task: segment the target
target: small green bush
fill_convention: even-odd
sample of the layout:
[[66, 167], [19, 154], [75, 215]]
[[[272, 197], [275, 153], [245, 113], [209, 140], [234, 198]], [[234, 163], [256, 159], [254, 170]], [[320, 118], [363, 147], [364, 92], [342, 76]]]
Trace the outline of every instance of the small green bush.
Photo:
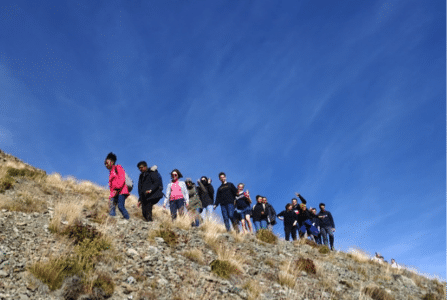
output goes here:
[[98, 289], [102, 290], [102, 293], [106, 299], [107, 298], [111, 297], [113, 293], [115, 288], [115, 284], [113, 282], [112, 278], [108, 275], [104, 273], [102, 273], [98, 275], [97, 279], [94, 280], [93, 285], [93, 290]]
[[263, 242], [271, 244], [275, 244], [277, 243], [278, 237], [271, 231], [267, 229], [260, 229], [256, 234], [257, 239], [258, 239]]
[[363, 293], [369, 296], [373, 299], [376, 300], [394, 300], [394, 297], [393, 297], [384, 290], [378, 287], [366, 287], [363, 289]]
[[177, 234], [173, 231], [169, 229], [160, 228], [160, 229], [155, 232], [154, 236], [163, 238], [166, 243], [172, 247], [174, 247], [178, 242], [178, 238]]
[[319, 253], [324, 254], [326, 254], [330, 252], [330, 250], [328, 246], [323, 246], [319, 247]]
[[423, 300], [442, 300], [443, 298], [442, 296], [433, 294], [434, 293], [428, 293], [427, 295], [426, 293], [422, 299]]
[[55, 290], [60, 288], [65, 278], [68, 276], [76, 275], [81, 276], [83, 272], [83, 266], [79, 262], [78, 258], [71, 256], [73, 257], [63, 257], [52, 259], [47, 262], [38, 262], [32, 265], [29, 269], [30, 272], [44, 283], [47, 284], [50, 290]]
[[41, 170], [32, 170], [24, 168], [25, 169], [20, 169], [9, 167], [7, 170], [7, 175], [11, 176], [12, 177], [24, 177], [32, 179], [41, 178], [45, 176], [46, 174], [46, 172]]
[[0, 179], [0, 193], [4, 193], [7, 190], [12, 189], [12, 188], [16, 182], [15, 179], [8, 175], [5, 175], [4, 177]]
[[212, 272], [221, 277], [227, 279], [233, 274], [236, 274], [241, 272], [232, 264], [228, 261], [224, 260], [217, 260], [217, 259], [212, 261], [210, 265]]
[[311, 259], [298, 258], [300, 259], [296, 260], [295, 260], [294, 264], [296, 269], [312, 274], [316, 274], [316, 269], [315, 265]]
[[102, 236], [100, 232], [98, 231], [93, 227], [89, 225], [84, 225], [82, 222], [78, 221], [72, 225], [67, 227], [62, 233], [68, 235], [68, 237], [73, 239], [75, 245], [82, 243], [85, 239], [87, 239], [91, 241]]

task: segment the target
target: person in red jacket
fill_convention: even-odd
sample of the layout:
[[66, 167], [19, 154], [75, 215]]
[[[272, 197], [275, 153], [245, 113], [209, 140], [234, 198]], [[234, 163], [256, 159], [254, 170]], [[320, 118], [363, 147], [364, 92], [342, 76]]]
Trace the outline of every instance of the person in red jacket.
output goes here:
[[125, 201], [129, 194], [128, 188], [125, 182], [125, 172], [121, 165], [115, 165], [117, 158], [114, 153], [110, 152], [107, 156], [104, 163], [106, 167], [109, 171], [109, 184], [110, 194], [109, 198], [110, 202], [110, 210], [109, 215], [114, 217], [116, 214], [116, 205], [125, 219], [129, 219], [130, 217], [125, 207]]

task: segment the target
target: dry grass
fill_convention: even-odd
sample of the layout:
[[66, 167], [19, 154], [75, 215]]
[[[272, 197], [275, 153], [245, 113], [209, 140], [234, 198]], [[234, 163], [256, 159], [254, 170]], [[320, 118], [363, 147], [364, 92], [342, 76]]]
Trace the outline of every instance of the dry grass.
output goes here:
[[82, 211], [84, 206], [84, 202], [78, 198], [74, 200], [60, 202], [55, 205], [53, 217], [50, 222], [49, 229], [54, 232], [58, 233], [62, 231], [62, 221], [66, 225], [70, 226], [76, 221], [80, 220]]
[[246, 290], [248, 293], [248, 300], [254, 300], [259, 299], [259, 298], [262, 293], [263, 289], [261, 285], [260, 285], [258, 281], [251, 279], [250, 279], [243, 284], [242, 288]]
[[353, 258], [355, 261], [359, 263], [363, 263], [371, 261], [371, 255], [370, 255], [366, 252], [360, 249], [356, 248], [350, 248], [348, 251], [349, 254], [351, 258]]
[[205, 263], [202, 251], [196, 248], [182, 252], [182, 255], [191, 260], [199, 264], [204, 265]]
[[16, 198], [9, 198], [2, 196], [2, 201], [0, 201], [0, 209], [6, 209], [10, 211], [18, 211], [27, 213], [36, 212], [44, 212], [47, 208], [47, 204], [45, 200], [41, 198], [34, 196], [29, 192], [25, 191], [19, 193]]
[[296, 287], [297, 277], [296, 270], [292, 267], [292, 262], [288, 261], [289, 262], [285, 262], [281, 263], [280, 267], [280, 271], [279, 271], [277, 276], [277, 280], [280, 285], [289, 287], [289, 288], [293, 289]]
[[362, 292], [370, 297], [375, 300], [394, 300], [394, 297], [393, 297], [383, 289], [376, 286], [368, 286], [363, 289]]

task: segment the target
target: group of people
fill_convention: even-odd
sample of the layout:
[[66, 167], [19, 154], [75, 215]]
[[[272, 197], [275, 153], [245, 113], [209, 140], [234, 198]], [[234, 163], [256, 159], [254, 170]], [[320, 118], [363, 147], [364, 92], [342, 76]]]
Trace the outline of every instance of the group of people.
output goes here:
[[[293, 240], [297, 240], [297, 231], [299, 234], [300, 238], [305, 238], [306, 236], [318, 244], [323, 244], [330, 247], [331, 250], [334, 250], [334, 240], [335, 224], [331, 213], [325, 209], [326, 205], [322, 203], [319, 204], [320, 211], [317, 213], [316, 207], [307, 209], [307, 201], [298, 193], [295, 195], [300, 199], [301, 203], [298, 205], [297, 197], [292, 199], [291, 203], [287, 203], [284, 210], [278, 214], [278, 218], [284, 221], [284, 226], [285, 238], [288, 242], [291, 234]], [[329, 246], [328, 243], [328, 235], [329, 237]]]
[[[153, 220], [152, 215], [153, 206], [164, 197], [163, 205], [164, 209], [169, 205], [171, 216], [173, 220], [180, 214], [187, 213], [192, 217], [192, 226], [199, 226], [202, 219], [211, 217], [212, 212], [220, 205], [224, 223], [227, 231], [231, 231], [231, 227], [238, 232], [247, 233], [252, 233], [261, 229], [271, 229], [276, 223], [276, 217], [284, 222], [285, 237], [288, 242], [291, 234], [294, 241], [297, 237], [298, 231], [300, 238], [309, 238], [322, 245], [321, 238], [324, 244], [328, 245], [328, 234], [331, 249], [334, 250], [334, 238], [335, 226], [331, 213], [325, 210], [325, 203], [319, 203], [320, 211], [318, 215], [315, 208], [306, 209], [306, 201], [300, 194], [296, 194], [301, 201], [300, 205], [295, 197], [286, 205], [286, 209], [277, 215], [275, 209], [268, 202], [266, 196], [256, 195], [256, 202], [252, 207], [252, 201], [248, 190], [244, 190], [245, 184], [239, 183], [236, 188], [233, 183], [228, 182], [224, 172], [218, 173], [221, 184], [217, 190], [214, 202], [214, 189], [209, 178], [203, 175], [195, 184], [190, 177], [183, 181], [179, 180], [184, 177], [178, 169], [171, 170], [171, 180], [167, 185], [164, 194], [162, 179], [155, 165], [149, 168], [145, 161], [141, 161], [136, 165], [140, 171], [138, 183], [138, 204], [141, 208], [144, 220], [149, 222]], [[130, 192], [130, 188], [126, 183], [126, 175], [122, 166], [116, 164], [117, 156], [110, 152], [105, 159], [105, 165], [109, 172], [110, 204], [110, 216], [116, 216], [116, 206], [126, 220], [130, 218], [125, 206], [125, 200]]]

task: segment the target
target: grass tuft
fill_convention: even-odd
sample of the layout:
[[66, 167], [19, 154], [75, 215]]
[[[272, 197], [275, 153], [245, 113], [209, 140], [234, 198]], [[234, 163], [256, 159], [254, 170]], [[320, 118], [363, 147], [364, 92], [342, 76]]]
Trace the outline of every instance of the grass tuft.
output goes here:
[[262, 229], [258, 231], [257, 230], [256, 236], [260, 241], [271, 244], [276, 244], [278, 240], [278, 237], [271, 231], [267, 229]]
[[316, 267], [314, 263], [311, 259], [299, 258], [299, 259], [294, 261], [294, 265], [295, 269], [299, 270], [304, 271], [311, 274], [316, 274]]
[[394, 297], [393, 297], [384, 290], [378, 287], [374, 286], [369, 286], [371, 287], [366, 287], [363, 289], [363, 293], [368, 296], [375, 300], [394, 300]]
[[319, 253], [324, 254], [326, 254], [330, 252], [330, 251], [329, 247], [325, 245], [326, 246], [323, 246], [319, 247]]
[[231, 275], [241, 273], [241, 271], [235, 266], [230, 262], [226, 260], [221, 260], [217, 259], [212, 261], [210, 265], [212, 272], [221, 277], [227, 279], [229, 279]]
[[178, 241], [178, 236], [175, 232], [168, 228], [164, 228], [161, 226], [160, 225], [160, 229], [156, 230], [155, 231], [151, 233], [150, 238], [159, 237], [163, 238], [164, 240], [169, 246], [174, 247], [177, 245]]
[[74, 240], [74, 245], [80, 244], [85, 240], [93, 241], [94, 240], [99, 238], [103, 235], [93, 227], [89, 225], [86, 225], [79, 221], [76, 221], [75, 223], [67, 227], [62, 233], [66, 235], [70, 238]]

